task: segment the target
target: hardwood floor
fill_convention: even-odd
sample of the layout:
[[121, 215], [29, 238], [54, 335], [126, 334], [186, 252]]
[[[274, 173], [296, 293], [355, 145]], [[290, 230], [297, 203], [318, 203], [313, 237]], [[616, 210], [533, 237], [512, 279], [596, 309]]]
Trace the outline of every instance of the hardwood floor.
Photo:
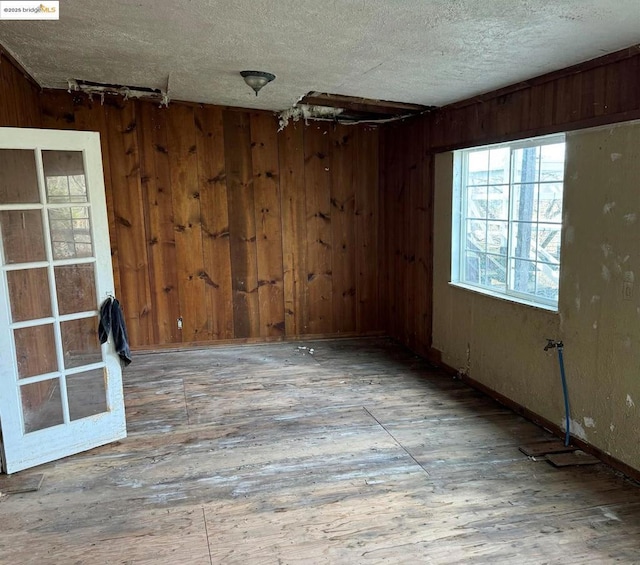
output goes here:
[[139, 355], [125, 372], [128, 439], [25, 472], [46, 475], [40, 491], [0, 497], [0, 564], [170, 563], [174, 564], [269, 563], [640, 563], [640, 487], [603, 465], [556, 469], [544, 461], [532, 461], [517, 450], [519, 445], [549, 438], [546, 433], [454, 379], [432, 371], [425, 362], [386, 339], [371, 339], [275, 344]]

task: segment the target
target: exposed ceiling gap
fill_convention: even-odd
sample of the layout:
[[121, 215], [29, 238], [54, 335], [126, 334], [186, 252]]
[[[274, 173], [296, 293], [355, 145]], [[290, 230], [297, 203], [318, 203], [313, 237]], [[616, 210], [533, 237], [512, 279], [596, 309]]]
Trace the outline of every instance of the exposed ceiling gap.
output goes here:
[[[116, 85], [143, 85], [168, 91], [172, 100], [281, 112], [296, 107], [301, 93], [308, 93], [307, 107], [341, 108], [340, 119], [389, 119], [468, 100], [510, 85], [529, 85], [531, 77], [542, 76], [603, 55], [617, 52], [637, 43], [640, 18], [637, 0], [564, 0], [511, 0], [507, 12], [496, 2], [406, 0], [400, 3], [373, 2], [357, 7], [351, 2], [334, 2], [331, 10], [321, 9], [313, 0], [240, 0], [211, 8], [210, 0], [192, 0], [184, 6], [153, 0], [110, 3], [106, 12], [102, 0], [65, 0], [59, 21], [0, 21], [0, 40], [12, 56], [42, 88], [66, 89], [69, 77]], [[257, 96], [242, 82], [242, 69], [265, 69], [279, 77]], [[401, 107], [389, 101], [402, 101], [410, 107]], [[171, 89], [167, 89], [167, 74], [171, 73]]]
[[98, 94], [104, 101], [104, 96], [108, 94], [122, 96], [126, 99], [131, 98], [141, 98], [158, 101], [162, 105], [167, 106], [169, 102], [169, 97], [167, 92], [160, 89], [138, 86], [134, 86], [102, 83], [77, 79], [71, 79], [68, 81], [69, 91], [80, 91], [91, 95]]
[[407, 117], [425, 112], [433, 109], [436, 107], [392, 101], [380, 100], [311, 91], [298, 102], [310, 106], [317, 106], [341, 109], [340, 118], [356, 120], [375, 120], [396, 119], [402, 117]]

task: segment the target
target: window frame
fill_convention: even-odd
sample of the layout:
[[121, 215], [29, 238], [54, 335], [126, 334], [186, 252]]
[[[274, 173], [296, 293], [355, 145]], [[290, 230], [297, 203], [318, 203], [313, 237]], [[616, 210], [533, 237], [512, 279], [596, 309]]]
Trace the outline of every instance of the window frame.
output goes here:
[[[542, 296], [516, 290], [513, 286], [512, 272], [518, 259], [515, 254], [513, 233], [514, 227], [520, 220], [514, 218], [514, 186], [519, 186], [526, 183], [514, 179], [514, 153], [520, 149], [553, 145], [561, 143], [565, 144], [564, 164], [562, 172], [562, 181], [541, 181], [539, 161], [537, 165], [535, 185], [561, 183], [563, 199], [559, 222], [544, 222], [537, 216], [535, 223], [537, 235], [538, 226], [548, 224], [558, 224], [560, 234], [558, 268], [560, 272], [562, 261], [562, 238], [564, 195], [566, 172], [566, 133], [559, 133], [550, 135], [524, 139], [501, 143], [471, 147], [454, 151], [452, 206], [451, 277], [452, 285], [509, 301], [521, 303], [547, 310], [558, 312], [558, 300], [549, 299]], [[502, 148], [509, 148], [508, 168], [508, 204], [506, 242], [506, 255], [498, 255], [488, 252], [486, 245], [483, 256], [492, 255], [505, 258], [505, 285], [503, 289], [467, 281], [465, 267], [468, 257], [468, 250], [465, 243], [467, 239], [467, 222], [471, 221], [468, 215], [468, 186], [476, 186], [468, 184], [469, 174], [469, 155], [474, 152], [495, 150]], [[525, 259], [537, 265], [548, 263], [539, 259], [536, 251], [535, 259]], [[486, 185], [488, 192], [491, 186], [500, 186], [500, 183], [491, 184], [488, 177]], [[558, 274], [557, 295], [559, 299], [560, 281], [560, 274]], [[481, 220], [487, 222], [492, 221], [487, 210], [486, 217]], [[486, 229], [485, 239], [489, 239], [489, 233]], [[506, 220], [492, 220], [499, 223]], [[487, 204], [490, 199], [487, 192]]]

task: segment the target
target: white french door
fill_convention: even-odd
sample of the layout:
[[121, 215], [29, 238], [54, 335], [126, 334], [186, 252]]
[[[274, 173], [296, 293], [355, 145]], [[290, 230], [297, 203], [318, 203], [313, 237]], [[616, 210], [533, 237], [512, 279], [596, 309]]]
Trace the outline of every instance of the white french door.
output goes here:
[[99, 304], [114, 292], [99, 133], [87, 132], [0, 128], [0, 409], [1, 449], [4, 471], [11, 473], [111, 442], [126, 435], [121, 368], [111, 340], [101, 347], [97, 335]]

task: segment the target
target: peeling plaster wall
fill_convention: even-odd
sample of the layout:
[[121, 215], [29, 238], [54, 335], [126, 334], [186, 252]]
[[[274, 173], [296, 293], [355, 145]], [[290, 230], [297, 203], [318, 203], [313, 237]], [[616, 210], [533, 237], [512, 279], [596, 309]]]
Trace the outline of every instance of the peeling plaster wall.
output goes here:
[[565, 344], [564, 355], [571, 406], [572, 433], [634, 468], [640, 469], [640, 449], [638, 444], [640, 383], [640, 289], [634, 285], [640, 262], [640, 123], [630, 123], [612, 127], [568, 133], [565, 187], [561, 283], [558, 314], [450, 286], [452, 153], [438, 154], [435, 161], [434, 298], [433, 347], [442, 352], [443, 362], [564, 428], [564, 408], [556, 351], [544, 352], [545, 338], [562, 339]]
[[586, 440], [636, 468], [640, 468], [640, 450], [637, 445], [640, 428], [640, 413], [634, 403], [640, 396], [640, 289], [636, 288], [635, 277], [640, 265], [640, 226], [636, 218], [640, 211], [640, 122], [568, 135], [561, 300], [561, 336], [565, 340], [573, 419], [583, 424]]

